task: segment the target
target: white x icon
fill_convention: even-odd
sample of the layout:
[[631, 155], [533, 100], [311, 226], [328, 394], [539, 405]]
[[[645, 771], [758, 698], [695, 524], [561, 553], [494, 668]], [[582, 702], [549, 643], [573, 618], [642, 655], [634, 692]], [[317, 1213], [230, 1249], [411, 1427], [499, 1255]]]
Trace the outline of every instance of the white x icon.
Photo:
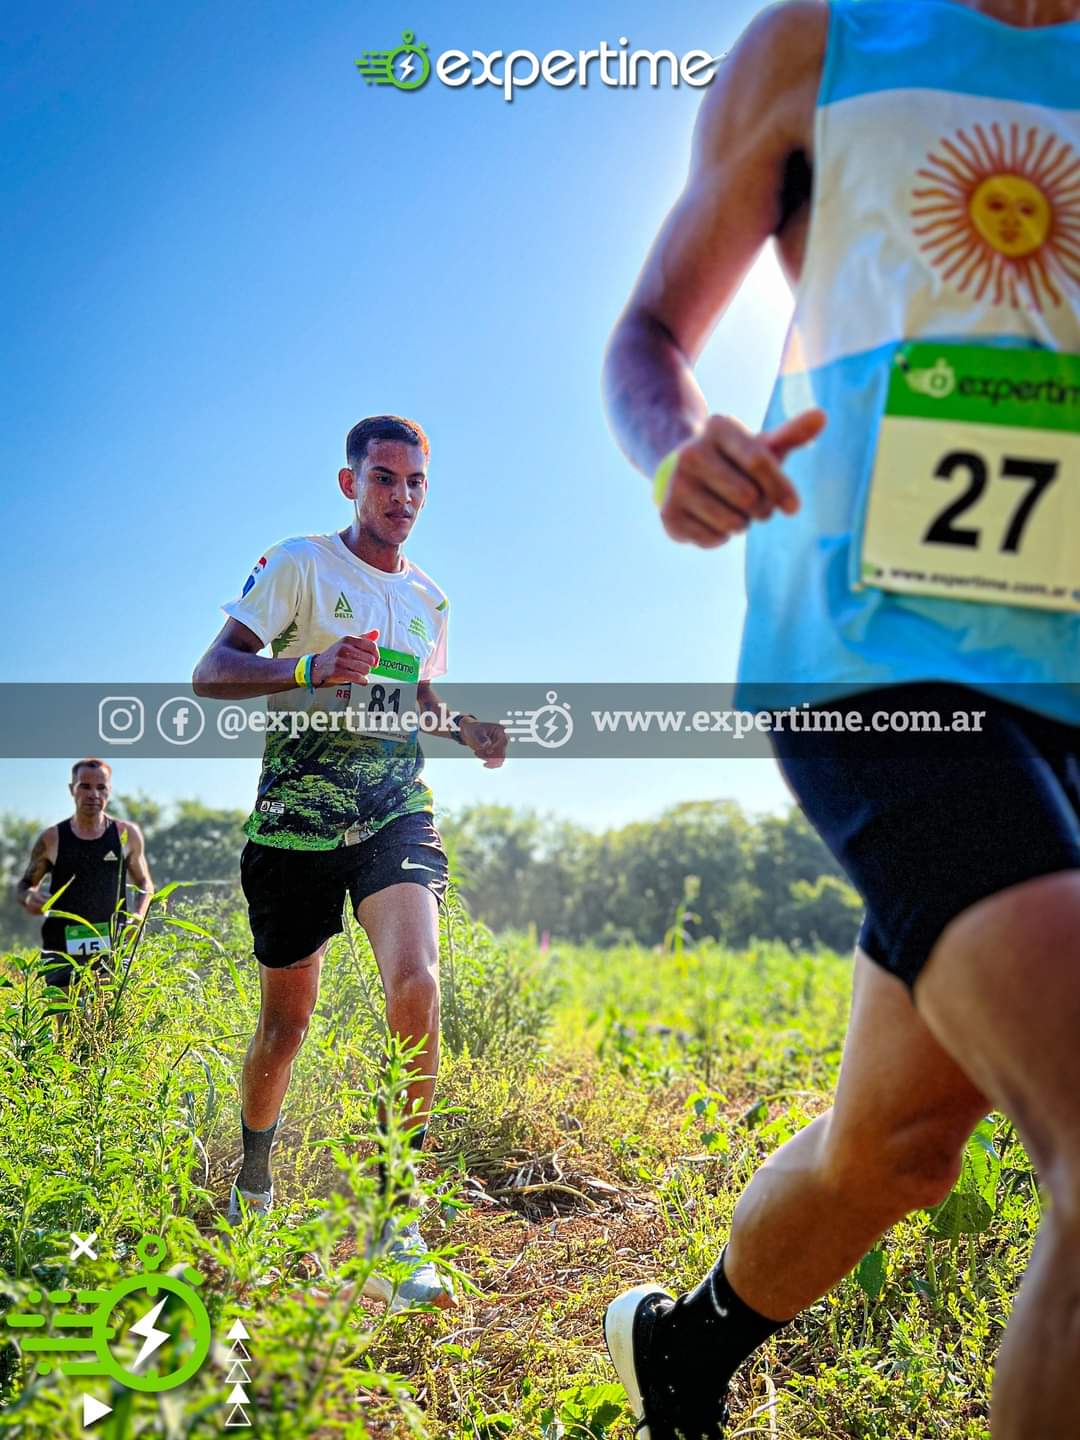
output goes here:
[[98, 1258], [96, 1253], [92, 1247], [97, 1238], [97, 1232], [92, 1233], [84, 1239], [75, 1233], [70, 1231], [70, 1238], [74, 1244], [69, 1258], [72, 1262], [84, 1254], [93, 1261]]

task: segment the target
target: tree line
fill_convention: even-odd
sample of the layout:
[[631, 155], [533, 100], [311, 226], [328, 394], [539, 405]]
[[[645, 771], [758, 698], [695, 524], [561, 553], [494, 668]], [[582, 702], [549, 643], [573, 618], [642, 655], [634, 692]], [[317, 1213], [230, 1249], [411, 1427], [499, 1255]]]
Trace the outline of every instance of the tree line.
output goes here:
[[[758, 938], [847, 950], [853, 943], [861, 911], [860, 901], [798, 809], [783, 815], [749, 816], [734, 801], [710, 800], [678, 804], [656, 819], [596, 832], [565, 820], [497, 805], [478, 805], [438, 817], [456, 880], [472, 914], [497, 931], [528, 929], [573, 942], [661, 944], [677, 921], [689, 939], [712, 937], [736, 947]], [[171, 812], [142, 795], [115, 797], [113, 811], [142, 825], [155, 882], [196, 881], [223, 895], [238, 895], [238, 865], [246, 813], [183, 800]], [[11, 890], [43, 825], [8, 814], [0, 817], [0, 944], [33, 945], [40, 926], [16, 904]]]
[[677, 916], [689, 939], [711, 937], [736, 947], [756, 938], [850, 949], [855, 939], [862, 904], [800, 811], [751, 818], [735, 802], [707, 800], [679, 804], [657, 818], [596, 833], [569, 822], [499, 806], [476, 806], [442, 820], [442, 829], [462, 891], [473, 913], [497, 931], [528, 927], [571, 941], [663, 943]]

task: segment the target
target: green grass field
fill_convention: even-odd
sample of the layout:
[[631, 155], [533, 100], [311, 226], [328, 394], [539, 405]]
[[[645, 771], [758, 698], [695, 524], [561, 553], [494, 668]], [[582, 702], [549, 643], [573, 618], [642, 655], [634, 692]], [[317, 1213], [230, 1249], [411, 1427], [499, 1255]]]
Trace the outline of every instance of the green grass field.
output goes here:
[[[148, 1232], [165, 1238], [171, 1265], [197, 1267], [215, 1338], [208, 1363], [185, 1387], [155, 1395], [35, 1370], [21, 1331], [0, 1325], [0, 1428], [25, 1437], [219, 1434], [230, 1410], [226, 1332], [238, 1316], [249, 1330], [250, 1432], [265, 1437], [428, 1435], [433, 1440], [631, 1436], [632, 1428], [605, 1356], [599, 1323], [606, 1301], [625, 1285], [653, 1278], [675, 1289], [694, 1283], [715, 1259], [739, 1191], [763, 1157], [829, 1104], [845, 1023], [851, 967], [844, 958], [765, 944], [737, 954], [715, 947], [605, 950], [556, 946], [544, 956], [526, 938], [499, 943], [454, 905], [444, 931], [444, 1058], [438, 1115], [422, 1167], [423, 1230], [445, 1264], [462, 1277], [454, 1311], [392, 1317], [354, 1293], [367, 1268], [362, 1240], [381, 1213], [372, 1171], [372, 1121], [384, 1046], [378, 978], [360, 933], [338, 939], [325, 965], [323, 996], [288, 1097], [273, 1167], [280, 1204], [271, 1221], [226, 1240], [220, 1218], [238, 1159], [238, 1071], [257, 1011], [258, 979], [242, 917], [196, 918], [216, 936], [158, 921], [117, 979], [89, 986], [58, 1039], [30, 954], [0, 959], [0, 1311], [33, 1308], [33, 1292], [92, 1285], [102, 1291], [132, 1268], [134, 1244]], [[813, 1440], [921, 1440], [984, 1436], [992, 1358], [1038, 1222], [1040, 1201], [1027, 1159], [1004, 1120], [990, 1119], [973, 1141], [958, 1192], [939, 1212], [918, 1214], [891, 1233], [846, 1283], [771, 1342], [737, 1383], [731, 1436]], [[79, 1398], [85, 1389], [114, 1408], [91, 1432], [83, 1430]], [[69, 1232], [97, 1233], [98, 1263], [69, 1260]], [[387, 1141], [395, 1176], [409, 1179], [399, 1132]], [[183, 1330], [162, 1352], [180, 1364], [191, 1337]]]

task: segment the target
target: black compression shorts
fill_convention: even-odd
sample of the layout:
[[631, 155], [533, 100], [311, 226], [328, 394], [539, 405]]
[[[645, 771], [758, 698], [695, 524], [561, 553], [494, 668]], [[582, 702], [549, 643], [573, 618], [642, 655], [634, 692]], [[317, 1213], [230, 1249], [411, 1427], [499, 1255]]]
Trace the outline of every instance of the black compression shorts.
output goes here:
[[1080, 729], [960, 686], [923, 683], [878, 689], [819, 708], [860, 712], [867, 718], [884, 711], [938, 712], [947, 717], [960, 710], [986, 712], [980, 735], [924, 735], [773, 732], [773, 745], [782, 770], [805, 813], [864, 900], [867, 911], [858, 943], [875, 960], [911, 987], [948, 923], [974, 904], [1012, 886], [1048, 874], [1080, 868]]

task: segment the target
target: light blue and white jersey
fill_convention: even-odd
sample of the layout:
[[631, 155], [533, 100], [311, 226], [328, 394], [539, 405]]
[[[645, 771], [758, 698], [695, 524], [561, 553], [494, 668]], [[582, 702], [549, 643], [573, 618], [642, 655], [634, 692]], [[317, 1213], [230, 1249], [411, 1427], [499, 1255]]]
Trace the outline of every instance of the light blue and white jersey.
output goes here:
[[[813, 199], [804, 266], [781, 370], [764, 423], [768, 429], [815, 404], [829, 415], [823, 435], [784, 464], [803, 502], [798, 515], [751, 526], [747, 544], [748, 611], [739, 670], [739, 702], [751, 708], [823, 700], [853, 690], [920, 680], [952, 681], [1006, 696], [1058, 718], [1080, 724], [1080, 360], [1080, 280], [1080, 21], [1035, 30], [1010, 27], [948, 0], [833, 0], [815, 127]], [[770, 687], [767, 702], [753, 692], [758, 683]]]

